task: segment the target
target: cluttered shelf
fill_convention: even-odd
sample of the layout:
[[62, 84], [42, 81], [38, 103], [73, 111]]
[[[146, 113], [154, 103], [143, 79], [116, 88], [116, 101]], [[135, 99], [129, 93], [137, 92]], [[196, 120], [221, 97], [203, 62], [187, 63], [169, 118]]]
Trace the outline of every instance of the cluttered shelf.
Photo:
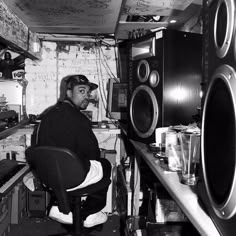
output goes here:
[[28, 124], [29, 120], [26, 118], [16, 124], [0, 132], [0, 139], [3, 139], [17, 132], [18, 130], [19, 129], [27, 124]]
[[[158, 159], [154, 157], [154, 156], [148, 149], [147, 145], [143, 143], [131, 140], [137, 154], [137, 159], [139, 155], [145, 161], [153, 172], [157, 177], [169, 193], [180, 207], [201, 235], [211, 235], [218, 236], [220, 235], [210, 217], [206, 213], [201, 206], [198, 201], [198, 197], [194, 188], [180, 183], [179, 177], [177, 172], [173, 172], [167, 171], [161, 167]], [[134, 200], [134, 205], [138, 205], [138, 201]], [[138, 195], [139, 190], [138, 188], [134, 194]]]
[[19, 82], [23, 79], [18, 79], [6, 78], [0, 77], [0, 82]]

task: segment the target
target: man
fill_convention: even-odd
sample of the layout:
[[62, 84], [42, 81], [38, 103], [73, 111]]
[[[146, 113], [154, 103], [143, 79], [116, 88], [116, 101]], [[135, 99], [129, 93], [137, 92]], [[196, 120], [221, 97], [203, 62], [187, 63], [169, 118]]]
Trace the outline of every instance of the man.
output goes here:
[[[58, 101], [58, 103], [44, 112], [41, 117], [41, 121], [37, 135], [37, 145], [42, 146], [54, 146], [66, 148], [74, 152], [78, 157], [83, 159], [86, 167], [87, 175], [84, 181], [76, 188], [81, 188], [97, 182], [103, 178], [110, 178], [111, 170], [111, 166], [108, 160], [100, 157], [100, 151], [97, 140], [92, 130], [90, 120], [80, 111], [86, 109], [89, 103], [90, 95], [91, 91], [98, 88], [97, 84], [92, 83], [83, 75], [72, 75], [65, 78], [65, 98]], [[106, 188], [94, 194], [87, 197], [82, 209], [81, 215], [84, 220], [84, 226], [89, 228], [107, 221], [107, 215], [100, 211], [106, 206], [106, 197], [108, 186]], [[63, 223], [72, 224], [72, 214], [67, 215], [60, 213], [58, 207], [54, 206], [53, 205], [48, 216]]]
[[12, 58], [11, 53], [7, 51], [8, 52], [5, 52], [4, 56], [4, 60], [1, 60], [1, 64], [0, 65], [2, 73], [2, 76], [6, 79], [12, 79], [12, 72], [14, 68], [14, 60]]

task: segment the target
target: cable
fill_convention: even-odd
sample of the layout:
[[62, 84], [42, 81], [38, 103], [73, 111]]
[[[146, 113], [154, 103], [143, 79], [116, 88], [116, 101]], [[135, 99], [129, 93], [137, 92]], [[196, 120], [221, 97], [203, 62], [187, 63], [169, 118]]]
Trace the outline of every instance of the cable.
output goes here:
[[[97, 70], [98, 78], [99, 88], [98, 86], [101, 98], [102, 104], [105, 110], [106, 110], [106, 102], [104, 101], [104, 97], [103, 97], [104, 95], [101, 89], [102, 87], [103, 89], [103, 85], [101, 84], [100, 77], [99, 69], [98, 60], [99, 59], [97, 55], [97, 48], [95, 45], [95, 52], [96, 60]], [[106, 100], [106, 97], [105, 98]]]
[[[115, 48], [114, 46], [115, 59], [117, 74], [117, 76], [121, 79], [120, 65], [119, 62], [117, 53], [118, 49], [119, 51], [118, 46], [116, 46]], [[117, 45], [117, 44], [117, 39], [115, 44]]]
[[[102, 84], [103, 94], [105, 98], [106, 99], [107, 99], [106, 92], [104, 88], [103, 83]], [[100, 50], [98, 50], [99, 60], [101, 62], [102, 62], [101, 53], [100, 55]], [[102, 70], [101, 63], [99, 63], [100, 67], [100, 72], [102, 77]]]
[[107, 100], [108, 96], [106, 95], [106, 91], [105, 91], [103, 83], [101, 78], [102, 74], [102, 70], [101, 65], [98, 61], [100, 62], [102, 59], [101, 60], [101, 55], [99, 49], [98, 50], [96, 46], [95, 47], [95, 53], [96, 59], [97, 71], [98, 77], [99, 89], [101, 97], [103, 108], [104, 106], [105, 111], [107, 111], [110, 117], [111, 117], [110, 120], [114, 125], [116, 125], [114, 121], [111, 119], [112, 117], [114, 120], [114, 116], [113, 118], [111, 112], [107, 109]]
[[[116, 77], [118, 76], [115, 76], [111, 70], [111, 69], [108, 64], [105, 58], [105, 55], [103, 51], [102, 47], [100, 47], [100, 50], [103, 56], [104, 60], [103, 61], [109, 70], [110, 74], [111, 72], [111, 77], [117, 78]], [[120, 82], [116, 79], [115, 78], [116, 82]], [[106, 69], [105, 65], [104, 68]]]
[[116, 137], [114, 145], [114, 150], [116, 150], [116, 147], [118, 139], [118, 135], [116, 135]]
[[[136, 189], [138, 185], [138, 178], [137, 178], [139, 174], [138, 175], [138, 171], [136, 171], [136, 179], [135, 177], [136, 181], [133, 186], [133, 191], [132, 202], [134, 203], [134, 196], [135, 198], [134, 194]], [[134, 211], [133, 214], [135, 214], [137, 210], [135, 204], [134, 205], [133, 203], [133, 207]], [[133, 157], [133, 164], [134, 166], [135, 157]], [[137, 164], [138, 166], [138, 163]], [[140, 193], [140, 190], [139, 191]], [[137, 196], [136, 197], [137, 199]]]
[[[103, 62], [104, 67], [107, 71], [108, 72], [109, 76], [114, 77], [114, 80], [115, 78], [116, 82], [120, 82], [116, 79], [118, 77], [116, 76], [115, 76], [108, 64], [104, 53], [102, 47], [103, 46], [110, 47], [108, 48], [113, 47], [114, 51], [115, 58], [116, 64], [116, 69], [117, 67], [117, 58], [116, 53], [115, 46], [114, 46], [110, 44], [109, 44], [103, 40], [99, 40], [101, 41], [97, 41], [97, 44], [101, 45], [100, 46], [99, 48], [102, 53], [103, 57], [102, 64]], [[111, 74], [109, 74], [110, 71]], [[107, 69], [108, 67], [108, 71]]]

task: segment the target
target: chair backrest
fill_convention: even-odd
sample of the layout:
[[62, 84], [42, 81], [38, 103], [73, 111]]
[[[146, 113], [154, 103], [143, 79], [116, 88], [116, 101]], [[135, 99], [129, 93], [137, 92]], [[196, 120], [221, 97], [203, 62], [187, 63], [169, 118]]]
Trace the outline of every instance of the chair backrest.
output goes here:
[[66, 193], [66, 189], [71, 188], [77, 186], [82, 183], [86, 176], [87, 172], [82, 159], [80, 159], [72, 152], [69, 149], [47, 146], [36, 146], [30, 147], [26, 150], [26, 158], [30, 166], [40, 180], [45, 186], [53, 191], [58, 201], [60, 211], [67, 214], [70, 210], [67, 192]]

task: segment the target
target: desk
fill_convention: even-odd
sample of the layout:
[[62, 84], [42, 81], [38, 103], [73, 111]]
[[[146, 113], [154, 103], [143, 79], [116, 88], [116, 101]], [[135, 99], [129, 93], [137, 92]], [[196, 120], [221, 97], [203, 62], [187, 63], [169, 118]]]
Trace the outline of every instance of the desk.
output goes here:
[[149, 152], [146, 144], [131, 140], [131, 142], [134, 146], [136, 155], [134, 169], [134, 174], [136, 186], [134, 190], [134, 197], [133, 195], [134, 202], [133, 211], [133, 215], [138, 215], [138, 211], [140, 184], [140, 177], [139, 164], [140, 158], [144, 159], [150, 168], [160, 181], [188, 218], [199, 232], [201, 235], [208, 236], [218, 236], [220, 235], [211, 219], [202, 208], [199, 204], [197, 195], [191, 187], [180, 183], [178, 175], [176, 172], [166, 172], [159, 166], [158, 161], [153, 155], [153, 154]]
[[[92, 129], [98, 141], [100, 149], [101, 148], [111, 150], [115, 149], [117, 153], [116, 162], [118, 166], [120, 163], [121, 150], [120, 145], [121, 147], [119, 135], [120, 133], [120, 129], [113, 127], [111, 128], [94, 128]], [[27, 135], [27, 146], [30, 146], [31, 144], [31, 136], [33, 132], [34, 128], [34, 125], [28, 125], [25, 127], [20, 128], [17, 130], [17, 134], [26, 135]]]

